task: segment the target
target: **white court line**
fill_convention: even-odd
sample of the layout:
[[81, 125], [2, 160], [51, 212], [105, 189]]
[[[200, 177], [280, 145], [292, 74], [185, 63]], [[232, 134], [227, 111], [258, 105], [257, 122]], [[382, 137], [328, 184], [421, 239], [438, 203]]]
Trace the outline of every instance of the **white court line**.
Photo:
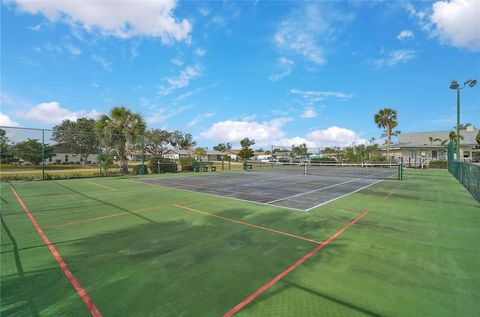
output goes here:
[[99, 184], [94, 182], [88, 181], [86, 181], [84, 182], [88, 183], [102, 187], [112, 190], [116, 191], [117, 190], [119, 189], [114, 188], [104, 185]]
[[336, 200], [340, 199], [364, 189], [371, 186], [383, 181], [384, 180], [379, 180], [375, 182], [362, 187], [356, 190], [340, 196], [327, 201], [319, 204], [313, 207], [307, 209], [304, 211], [309, 211], [313, 209], [317, 208], [321, 206], [329, 203]]
[[[331, 188], [336, 187], [341, 185], [359, 180], [373, 176], [374, 174], [372, 175], [368, 175], [363, 177], [350, 180], [332, 185], [330, 186], [324, 187], [310, 191], [301, 193], [286, 197], [282, 198], [267, 202], [267, 204], [269, 204], [280, 201], [308, 194], [320, 191]], [[382, 172], [380, 172], [376, 174], [380, 174]]]
[[132, 179], [129, 181], [132, 181], [158, 187], [186, 192], [199, 194], [200, 195], [205, 195], [222, 198], [233, 200], [246, 202], [264, 206], [273, 207], [277, 207], [282, 209], [286, 209], [305, 212], [307, 210], [295, 208], [276, 205], [271, 205], [267, 203], [263, 203], [244, 199], [237, 198], [229, 196], [218, 195], [216, 194], [206, 193], [179, 188], [171, 187], [141, 181], [137, 181]]

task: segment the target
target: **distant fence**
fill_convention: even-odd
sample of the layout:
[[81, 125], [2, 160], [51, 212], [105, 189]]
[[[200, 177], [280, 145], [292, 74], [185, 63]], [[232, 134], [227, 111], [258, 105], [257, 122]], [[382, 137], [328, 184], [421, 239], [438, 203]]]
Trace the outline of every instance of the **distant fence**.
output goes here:
[[466, 188], [476, 200], [480, 201], [480, 164], [469, 163], [457, 160], [454, 160], [454, 148], [453, 143], [450, 143], [448, 149], [448, 170], [459, 182], [463, 184]]
[[[165, 158], [166, 150], [174, 150], [163, 146], [162, 150], [152, 142], [148, 143], [144, 135], [127, 136], [116, 134], [93, 132], [80, 132], [69, 130], [58, 130], [0, 126], [0, 181], [31, 180], [44, 180], [74, 178], [109, 176], [136, 175], [177, 171], [190, 171], [192, 166], [182, 166], [182, 158]], [[208, 169], [219, 171], [237, 167], [241, 169], [241, 165], [235, 166], [229, 160], [225, 160], [225, 156], [217, 155], [215, 161], [210, 165], [216, 167]], [[176, 165], [176, 168], [163, 168], [169, 164]], [[191, 150], [189, 156], [196, 157]], [[152, 159], [161, 157], [162, 159]], [[205, 160], [203, 156], [201, 160]]]

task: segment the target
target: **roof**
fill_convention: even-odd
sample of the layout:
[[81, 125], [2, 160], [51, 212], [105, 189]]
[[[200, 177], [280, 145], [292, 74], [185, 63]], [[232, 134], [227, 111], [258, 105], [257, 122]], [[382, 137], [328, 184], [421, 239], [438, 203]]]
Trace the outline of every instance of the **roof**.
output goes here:
[[193, 153], [193, 151], [188, 149], [187, 150], [181, 149], [172, 149], [168, 150], [165, 154], [170, 154], [168, 153], [183, 155], [189, 155]]
[[211, 150], [207, 149], [205, 151], [206, 155], [224, 155], [224, 153], [220, 151], [215, 150]]
[[[431, 137], [434, 139], [448, 140], [451, 130], [446, 130], [442, 131], [430, 131], [422, 132], [406, 133], [402, 133], [398, 135], [399, 143], [395, 144], [392, 144], [392, 146], [400, 147], [408, 147], [429, 146], [434, 145], [441, 146], [441, 141], [431, 142], [429, 138]], [[477, 145], [476, 137], [480, 130], [474, 128], [470, 130], [461, 130], [460, 134], [465, 138], [459, 143], [467, 145]]]
[[226, 150], [225, 149], [224, 154], [237, 154], [241, 151], [239, 150], [229, 149], [231, 150]]

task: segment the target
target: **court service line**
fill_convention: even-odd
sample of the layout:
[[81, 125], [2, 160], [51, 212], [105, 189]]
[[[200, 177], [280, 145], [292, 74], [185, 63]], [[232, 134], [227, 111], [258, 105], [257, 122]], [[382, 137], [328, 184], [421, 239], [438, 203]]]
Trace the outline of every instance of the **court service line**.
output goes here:
[[104, 185], [89, 181], [84, 181], [87, 183], [95, 185], [106, 188], [112, 190], [116, 191], [117, 190], [119, 189], [114, 188]]
[[292, 265], [278, 275], [249, 296], [244, 300], [223, 315], [223, 317], [231, 317], [271, 287], [284, 277], [303, 263], [310, 258], [321, 249], [329, 244], [339, 236], [351, 226], [368, 214], [368, 210], [364, 212], [354, 220], [331, 236], [324, 242], [323, 242]]
[[353, 182], [359, 180], [367, 178], [372, 176], [374, 175], [368, 175], [366, 176], [350, 180], [335, 184], [330, 186], [324, 187], [306, 192], [297, 194], [290, 196], [267, 202], [267, 204], [269, 204], [283, 200], [289, 199], [291, 198], [300, 196], [316, 192], [321, 191], [327, 189], [333, 188], [341, 185]]
[[405, 183], [403, 183], [399, 185], [387, 195], [383, 198], [384, 200], [391, 196], [392, 195], [400, 189]]
[[[101, 220], [115, 217], [119, 216], [130, 215], [133, 213], [138, 213], [150, 211], [174, 206], [174, 204], [167, 204], [169, 205], [164, 205], [153, 207], [146, 208], [137, 210], [133, 210], [129, 212], [123, 212], [111, 214], [103, 216], [84, 218], [76, 220], [58, 224], [54, 224], [47, 226], [44, 227], [45, 230], [52, 229], [54, 229], [66, 227], [72, 225], [79, 224]], [[194, 203], [192, 202], [187, 202], [190, 203]]]
[[13, 186], [11, 186], [11, 190], [19, 203], [27, 214], [38, 233], [39, 234], [59, 265], [79, 296], [87, 307], [93, 317], [101, 317], [102, 315], [96, 306], [93, 302], [84, 288], [80, 284], [71, 271], [55, 247], [51, 242], [42, 229], [33, 215], [24, 203], [18, 194]]
[[306, 212], [304, 211], [306, 210], [297, 208], [281, 206], [273, 205], [269, 205], [268, 203], [264, 203], [250, 200], [243, 199], [234, 197], [201, 192], [185, 189], [173, 187], [170, 187], [163, 185], [140, 181], [130, 180], [139, 183], [143, 183], [143, 184], [162, 188], [171, 190], [175, 190], [202, 195], [206, 195], [221, 198], [239, 201], [250, 203], [258, 205], [273, 207], [279, 207], [277, 208]]
[[382, 181], [383, 180], [379, 180], [375, 182], [367, 185], [355, 190], [340, 196], [336, 197], [325, 202], [319, 204], [310, 208], [306, 209], [306, 211], [310, 211], [321, 206], [345, 197], [349, 195], [353, 194], [371, 186], [372, 186]]
[[253, 224], [246, 222], [233, 219], [221, 216], [207, 212], [192, 208], [177, 204], [175, 204], [176, 207], [190, 211], [217, 218], [239, 224], [255, 228], [280, 234], [292, 237], [298, 239], [318, 244], [322, 243], [322, 242], [311, 239], [293, 234], [286, 232], [273, 229]]

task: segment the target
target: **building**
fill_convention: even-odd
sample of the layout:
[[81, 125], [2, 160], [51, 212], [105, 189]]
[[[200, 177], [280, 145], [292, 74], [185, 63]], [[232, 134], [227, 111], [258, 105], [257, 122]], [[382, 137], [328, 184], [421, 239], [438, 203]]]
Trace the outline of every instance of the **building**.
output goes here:
[[61, 144], [57, 144], [53, 146], [53, 156], [45, 160], [45, 164], [87, 164], [85, 165], [94, 164], [99, 164], [99, 159], [98, 154], [89, 154], [84, 162], [80, 154], [74, 154], [65, 146]]
[[191, 157], [193, 157], [194, 153], [194, 151], [190, 149], [170, 149], [165, 152], [164, 157], [169, 159], [176, 160], [176, 161], [182, 158]]
[[[449, 140], [450, 129], [443, 131], [433, 131], [409, 133], [402, 133], [398, 135], [399, 142], [391, 145], [390, 150], [390, 158], [400, 161], [406, 166], [416, 166], [422, 164], [427, 164], [432, 160], [447, 160], [447, 148]], [[460, 159], [466, 161], [477, 161], [480, 154], [480, 146], [476, 140], [480, 130], [470, 125], [467, 128], [460, 131], [460, 135], [464, 137], [460, 141]], [[386, 151], [386, 145], [382, 145], [381, 149]]]
[[238, 160], [239, 156], [238, 155], [240, 151], [239, 150], [235, 150], [231, 149], [232, 150], [226, 150], [224, 151], [224, 155], [229, 156], [231, 160], [235, 161]]
[[165, 158], [168, 158], [174, 160], [178, 160], [187, 157], [193, 157], [202, 161], [220, 161], [223, 159], [224, 153], [220, 151], [205, 149], [205, 155], [200, 158], [197, 158], [193, 149], [185, 149], [187, 150], [179, 149], [172, 149], [167, 151], [164, 155]]

